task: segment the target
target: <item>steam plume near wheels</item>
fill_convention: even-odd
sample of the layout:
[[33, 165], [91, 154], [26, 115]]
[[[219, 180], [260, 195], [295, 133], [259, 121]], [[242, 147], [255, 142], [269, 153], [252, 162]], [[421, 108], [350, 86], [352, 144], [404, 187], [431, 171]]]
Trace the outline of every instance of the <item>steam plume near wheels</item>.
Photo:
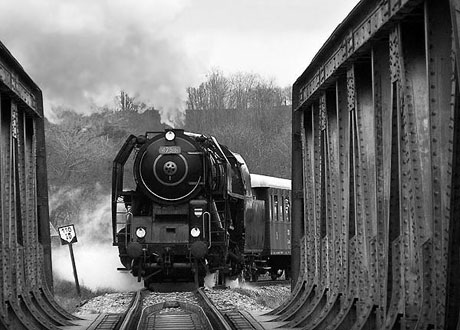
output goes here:
[[[80, 284], [93, 290], [100, 289], [114, 289], [122, 291], [128, 291], [141, 287], [138, 283], [132, 280], [132, 276], [127, 273], [121, 273], [116, 270], [120, 265], [116, 247], [112, 247], [110, 223], [110, 196], [103, 193], [101, 186], [95, 188], [97, 195], [82, 202], [76, 202], [82, 200], [85, 192], [81, 189], [62, 189], [50, 195], [50, 206], [51, 214], [55, 221], [58, 221], [57, 226], [69, 224], [74, 224], [78, 240], [73, 246], [77, 271]], [[61, 244], [58, 237], [53, 237], [52, 259], [54, 278], [74, 282], [73, 272], [68, 247]]]

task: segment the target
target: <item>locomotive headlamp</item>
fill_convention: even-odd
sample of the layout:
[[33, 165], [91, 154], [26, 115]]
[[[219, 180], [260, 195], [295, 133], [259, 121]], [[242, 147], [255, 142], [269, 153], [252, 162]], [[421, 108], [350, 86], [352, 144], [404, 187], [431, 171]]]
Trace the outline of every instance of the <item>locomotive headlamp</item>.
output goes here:
[[138, 227], [136, 230], [136, 236], [141, 239], [145, 237], [146, 235], [146, 228], [144, 227]]
[[167, 131], [165, 134], [165, 139], [168, 141], [173, 141], [175, 138], [175, 133], [172, 131]]
[[200, 234], [201, 233], [199, 228], [195, 227], [191, 229], [191, 236], [195, 238], [199, 236]]

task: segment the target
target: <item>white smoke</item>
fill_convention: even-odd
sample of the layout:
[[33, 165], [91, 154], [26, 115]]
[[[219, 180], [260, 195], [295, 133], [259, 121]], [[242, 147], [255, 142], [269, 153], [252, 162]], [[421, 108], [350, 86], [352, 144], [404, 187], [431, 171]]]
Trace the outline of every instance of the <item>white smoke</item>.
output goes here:
[[[77, 272], [80, 285], [88, 288], [92, 290], [103, 289], [113, 289], [119, 291], [132, 291], [143, 287], [143, 283], [138, 283], [136, 278], [129, 273], [116, 271], [116, 267], [121, 267], [118, 257], [118, 251], [116, 247], [113, 247], [108, 244], [98, 244], [94, 242], [89, 243], [84, 241], [79, 237], [79, 242], [74, 244], [73, 247]], [[56, 277], [72, 282], [74, 281], [73, 269], [71, 263], [69, 250], [67, 246], [63, 246], [53, 249], [53, 272]]]
[[[131, 273], [117, 271], [117, 267], [123, 267], [119, 260], [117, 247], [112, 247], [111, 209], [110, 196], [104, 195], [96, 195], [91, 202], [81, 204], [78, 219], [63, 219], [59, 225], [74, 224], [78, 242], [72, 245], [78, 277], [80, 285], [93, 290], [102, 289], [114, 289], [120, 291], [129, 291], [141, 288], [143, 284], [137, 282], [137, 278], [133, 277]], [[73, 282], [74, 278], [68, 245], [54, 245], [52, 250], [53, 272], [55, 277]], [[69, 198], [81, 201], [82, 189], [65, 189], [50, 195], [51, 211]], [[96, 193], [99, 192], [96, 186]]]

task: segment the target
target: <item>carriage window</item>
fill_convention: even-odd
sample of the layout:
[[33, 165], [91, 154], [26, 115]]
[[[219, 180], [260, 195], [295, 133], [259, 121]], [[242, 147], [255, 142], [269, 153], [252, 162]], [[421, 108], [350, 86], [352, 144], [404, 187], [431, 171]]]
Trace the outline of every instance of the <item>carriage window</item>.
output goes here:
[[273, 197], [273, 211], [274, 209], [273, 219], [274, 221], [278, 221], [278, 197], [279, 196], [275, 195]]
[[279, 220], [284, 222], [285, 221], [284, 208], [284, 200], [283, 196], [280, 196], [279, 211]]
[[284, 200], [284, 206], [285, 218], [287, 222], [290, 222], [290, 202], [289, 197], [286, 197]]

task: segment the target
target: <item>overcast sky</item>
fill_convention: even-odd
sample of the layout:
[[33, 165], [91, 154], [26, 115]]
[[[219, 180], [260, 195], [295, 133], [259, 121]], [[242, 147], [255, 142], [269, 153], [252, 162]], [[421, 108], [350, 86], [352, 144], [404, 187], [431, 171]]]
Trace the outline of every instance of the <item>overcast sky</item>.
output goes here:
[[236, 72], [249, 72], [256, 73], [267, 79], [274, 79], [279, 86], [292, 85], [333, 30], [359, 1], [354, 0], [107, 0], [5, 0], [0, 2], [0, 39], [20, 62], [28, 73], [43, 90], [46, 114], [53, 106], [62, 105], [87, 112], [92, 104], [100, 105], [113, 104], [114, 97], [121, 88], [129, 93], [141, 95], [143, 99], [156, 107], [172, 111], [183, 106], [186, 97], [185, 88], [189, 86], [198, 86], [205, 78], [212, 68], [218, 68], [226, 75]]

